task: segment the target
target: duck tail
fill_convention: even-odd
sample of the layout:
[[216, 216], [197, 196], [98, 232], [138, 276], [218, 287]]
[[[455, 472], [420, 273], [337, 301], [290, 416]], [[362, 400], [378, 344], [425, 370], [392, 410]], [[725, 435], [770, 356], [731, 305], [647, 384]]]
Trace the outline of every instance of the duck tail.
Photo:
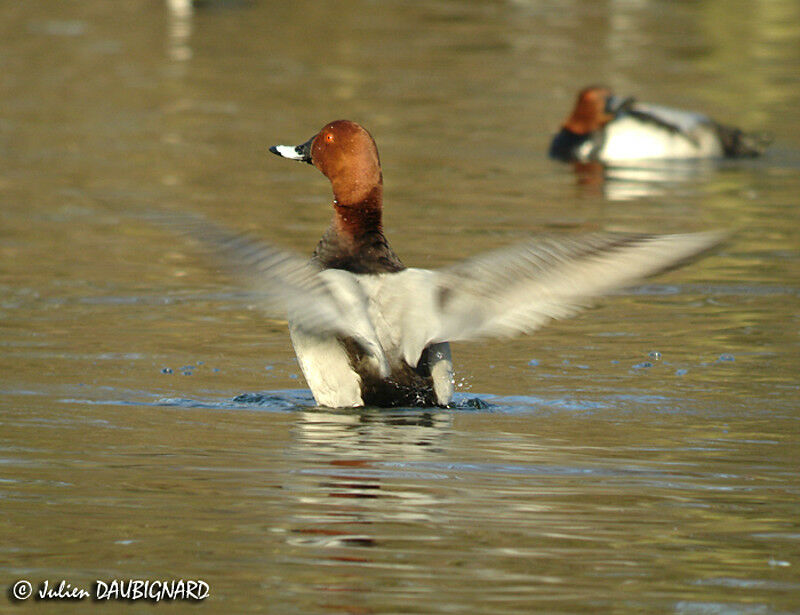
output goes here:
[[731, 158], [754, 157], [762, 155], [773, 139], [772, 135], [765, 133], [747, 133], [738, 128], [717, 124], [716, 128], [724, 150], [724, 155]]

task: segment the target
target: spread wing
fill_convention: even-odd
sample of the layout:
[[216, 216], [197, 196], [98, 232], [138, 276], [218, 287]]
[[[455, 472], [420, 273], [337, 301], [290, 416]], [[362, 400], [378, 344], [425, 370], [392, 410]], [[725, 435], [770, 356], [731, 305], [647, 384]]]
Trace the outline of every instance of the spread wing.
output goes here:
[[505, 338], [532, 332], [552, 319], [569, 317], [588, 305], [594, 298], [670, 268], [719, 244], [724, 235], [714, 232], [671, 235], [633, 235], [597, 234], [574, 238], [541, 238], [477, 256], [441, 270], [408, 269], [394, 274], [358, 275], [340, 270], [320, 270], [305, 260], [265, 243], [234, 234], [204, 220], [180, 216], [179, 227], [214, 247], [227, 263], [229, 270], [255, 291], [259, 306], [271, 315], [288, 316], [294, 325], [312, 334], [348, 336], [354, 338], [388, 375], [388, 363], [380, 340], [400, 349], [409, 365], [416, 365], [424, 349], [434, 343], [496, 337]]
[[247, 286], [259, 308], [270, 317], [288, 319], [295, 326], [307, 332], [322, 335], [341, 335], [353, 338], [365, 351], [377, 361], [381, 375], [388, 376], [390, 368], [367, 311], [367, 298], [353, 274], [338, 270], [322, 270], [307, 259], [245, 235], [230, 231], [198, 216], [182, 213], [151, 213], [146, 216], [151, 221], [188, 235], [210, 248], [229, 274]]
[[399, 348], [407, 363], [415, 366], [425, 348], [436, 343], [491, 338], [507, 338], [532, 332], [552, 319], [569, 317], [588, 305], [594, 298], [675, 266], [719, 243], [723, 236], [718, 233], [697, 233], [680, 235], [628, 235], [598, 234], [574, 238], [541, 238], [477, 256], [442, 270], [408, 269], [398, 273], [375, 277], [358, 276], [378, 314], [375, 319], [381, 340], [390, 340], [392, 347]]
[[646, 277], [668, 269], [718, 244], [723, 236], [719, 233], [710, 232], [676, 235], [632, 235], [598, 234], [576, 238], [540, 239], [481, 255], [440, 271], [438, 283], [442, 317], [442, 329], [434, 341], [448, 340], [452, 341], [488, 337], [509, 337], [532, 332], [551, 319], [568, 317], [587, 306], [595, 297], [632, 284]]

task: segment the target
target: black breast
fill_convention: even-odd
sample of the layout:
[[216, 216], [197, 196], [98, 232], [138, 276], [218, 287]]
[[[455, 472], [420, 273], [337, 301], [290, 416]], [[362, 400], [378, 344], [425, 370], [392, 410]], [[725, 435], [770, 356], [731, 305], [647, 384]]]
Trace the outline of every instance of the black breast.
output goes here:
[[578, 148], [589, 139], [591, 138], [591, 134], [580, 135], [572, 132], [566, 129], [562, 129], [552, 140], [549, 152], [549, 156], [552, 158], [565, 161], [576, 161]]
[[379, 231], [374, 231], [357, 238], [345, 238], [340, 236], [334, 227], [330, 227], [323, 236], [316, 248], [313, 255], [313, 261], [324, 269], [341, 269], [358, 274], [371, 274], [396, 272], [403, 271], [405, 267], [390, 247], [384, 235]]

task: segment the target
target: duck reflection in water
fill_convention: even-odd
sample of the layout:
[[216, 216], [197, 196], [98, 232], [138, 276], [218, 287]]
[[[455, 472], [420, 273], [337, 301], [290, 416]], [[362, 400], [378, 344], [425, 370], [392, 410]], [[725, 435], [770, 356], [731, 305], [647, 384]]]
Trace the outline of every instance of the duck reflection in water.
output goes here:
[[699, 160], [673, 160], [639, 161], [633, 163], [609, 165], [596, 161], [574, 161], [570, 163], [580, 190], [584, 195], [601, 197], [613, 201], [625, 201], [643, 198], [655, 198], [665, 196], [683, 188], [694, 189], [712, 179], [714, 172], [724, 164], [716, 160]]
[[[297, 413], [290, 445], [286, 452], [290, 467], [295, 468], [285, 487], [291, 513], [278, 527], [285, 532], [288, 562], [300, 560], [315, 562], [315, 569], [339, 571], [333, 576], [325, 574], [316, 587], [330, 597], [327, 606], [345, 612], [358, 612], [365, 595], [363, 568], [384, 569], [391, 576], [402, 566], [394, 557], [405, 550], [404, 541], [431, 540], [424, 529], [436, 527], [437, 513], [444, 505], [438, 489], [442, 473], [417, 469], [417, 463], [437, 461], [450, 455], [448, 441], [452, 428], [452, 414], [441, 410], [406, 409], [394, 411], [371, 409], [328, 411], [314, 409]], [[416, 528], [412, 538], [406, 530], [410, 523]], [[342, 562], [355, 567], [342, 569]]]
[[676, 109], [640, 102], [632, 97], [616, 97], [608, 87], [590, 85], [579, 92], [574, 108], [551, 142], [549, 153], [552, 158], [572, 163], [580, 186], [602, 187], [602, 196], [614, 200], [660, 196], [683, 183], [708, 179], [724, 160], [759, 157], [772, 139], [766, 134], [749, 132], [718, 122], [701, 113]]
[[[439, 504], [432, 490], [418, 488], [419, 479], [440, 479], [440, 474], [412, 469], [409, 463], [430, 462], [443, 455], [452, 425], [452, 415], [448, 413], [405, 409], [395, 412], [376, 410], [346, 411], [309, 411], [298, 413], [294, 431], [293, 444], [287, 454], [295, 458], [291, 464], [303, 468], [292, 480], [292, 492], [297, 494], [288, 542], [293, 545], [316, 548], [359, 548], [380, 546], [381, 539], [371, 533], [372, 524], [427, 522]], [[318, 555], [332, 558], [353, 557], [351, 552], [339, 550]]]

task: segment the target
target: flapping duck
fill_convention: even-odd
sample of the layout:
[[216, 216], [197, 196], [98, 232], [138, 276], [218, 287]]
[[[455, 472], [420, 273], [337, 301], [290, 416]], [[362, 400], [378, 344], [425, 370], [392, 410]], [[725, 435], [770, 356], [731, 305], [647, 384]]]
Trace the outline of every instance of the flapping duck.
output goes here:
[[439, 270], [406, 267], [392, 249], [382, 230], [383, 182], [377, 147], [371, 135], [357, 123], [344, 120], [330, 122], [309, 140], [298, 146], [275, 145], [269, 150], [282, 157], [312, 164], [330, 180], [333, 191], [333, 219], [309, 260], [263, 242], [233, 234], [209, 222], [194, 220], [189, 231], [215, 246], [235, 272], [255, 291], [266, 314], [288, 318], [291, 339], [303, 374], [318, 405], [330, 407], [385, 406], [449, 406], [454, 393], [453, 366], [449, 342], [485, 338], [506, 338], [532, 332], [550, 319], [568, 317], [586, 305], [593, 297], [635, 282], [713, 247], [720, 239], [720, 234], [638, 235], [598, 234], [578, 238], [536, 239], [478, 256]]

